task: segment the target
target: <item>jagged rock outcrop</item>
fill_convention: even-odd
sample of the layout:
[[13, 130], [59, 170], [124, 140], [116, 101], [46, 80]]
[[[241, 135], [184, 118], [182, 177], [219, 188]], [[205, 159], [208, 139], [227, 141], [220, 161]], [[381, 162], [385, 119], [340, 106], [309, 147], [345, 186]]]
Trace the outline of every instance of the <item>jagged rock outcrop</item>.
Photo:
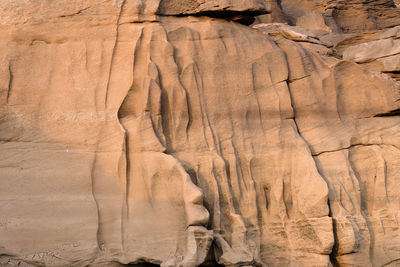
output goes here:
[[382, 29], [399, 25], [400, 23], [400, 11], [392, 0], [324, 0], [320, 1], [312, 0], [282, 0], [281, 5], [283, 10], [289, 19], [291, 23], [295, 24], [299, 21], [308, 20], [321, 25], [321, 20], [314, 14], [318, 13], [323, 16], [326, 24], [332, 29], [351, 33], [370, 30]]
[[[145, 263], [166, 266], [198, 266], [202, 264], [232, 266], [394, 266], [400, 262], [399, 194], [396, 186], [399, 182], [400, 156], [400, 83], [394, 79], [398, 73], [399, 39], [395, 4], [354, 1], [345, 5], [343, 1], [306, 1], [297, 6], [300, 1], [216, 1], [111, 0], [42, 2], [32, 0], [24, 2], [4, 1], [0, 3], [1, 64], [0, 75], [0, 266], [113, 266]], [[376, 17], [391, 18], [384, 22], [377, 18], [375, 26], [359, 28], [348, 22], [347, 10], [367, 10]], [[336, 10], [331, 21], [325, 13], [330, 7]], [[367, 19], [360, 16], [360, 20], [369, 26], [371, 15]], [[263, 23], [249, 26], [254, 21]]]
[[339, 54], [341, 54], [344, 60], [354, 61], [354, 62], [365, 65], [370, 69], [382, 72], [387, 74], [400, 81], [399, 71], [400, 73], [400, 25], [387, 30], [370, 33], [366, 36], [363, 35], [350, 38], [344, 40], [338, 44], [336, 49]]

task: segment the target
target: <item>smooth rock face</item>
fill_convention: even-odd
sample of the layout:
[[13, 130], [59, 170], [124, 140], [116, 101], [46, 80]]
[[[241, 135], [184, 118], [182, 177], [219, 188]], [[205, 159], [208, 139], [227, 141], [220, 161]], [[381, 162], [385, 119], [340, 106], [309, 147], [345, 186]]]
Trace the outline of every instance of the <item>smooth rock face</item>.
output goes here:
[[[8, 1], [0, 2], [0, 233], [0, 266], [113, 266], [148, 263], [164, 266], [271, 266], [394, 266], [400, 262], [400, 197], [398, 186], [400, 179], [400, 83], [393, 79], [400, 72], [398, 27], [392, 27], [397, 18], [383, 24], [378, 21], [371, 32], [346, 24], [341, 9], [359, 10], [359, 0], [344, 8], [342, 1], [329, 1], [337, 10], [339, 20], [328, 20], [326, 2], [306, 1], [297, 9], [294, 1], [138, 0]], [[395, 4], [364, 2], [374, 16], [396, 13]], [[246, 17], [271, 12], [255, 20], [264, 23], [250, 27], [234, 22], [234, 16]], [[360, 16], [360, 20], [368, 24], [370, 19]], [[286, 20], [297, 26], [283, 24]]]

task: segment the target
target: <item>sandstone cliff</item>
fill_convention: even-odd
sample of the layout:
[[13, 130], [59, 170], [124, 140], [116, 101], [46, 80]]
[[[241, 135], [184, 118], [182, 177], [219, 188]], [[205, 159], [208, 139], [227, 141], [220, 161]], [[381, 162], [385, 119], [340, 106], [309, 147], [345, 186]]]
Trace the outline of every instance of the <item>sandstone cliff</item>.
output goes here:
[[400, 181], [400, 116], [400, 11], [394, 1], [230, 0], [98, 0], [20, 1], [3, 0], [0, 6], [0, 266], [111, 266], [149, 264], [169, 266], [398, 266], [400, 262], [400, 198], [398, 185]]

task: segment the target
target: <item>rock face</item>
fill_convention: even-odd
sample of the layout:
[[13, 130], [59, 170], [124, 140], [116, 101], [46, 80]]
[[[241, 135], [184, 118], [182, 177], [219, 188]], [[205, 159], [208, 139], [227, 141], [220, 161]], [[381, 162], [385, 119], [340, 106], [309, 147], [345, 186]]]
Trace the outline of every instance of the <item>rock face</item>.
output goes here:
[[396, 9], [396, 3], [392, 0], [281, 0], [281, 5], [283, 10], [291, 22], [295, 24], [299, 18], [301, 23], [304, 19], [311, 20], [317, 23], [320, 20], [315, 18], [315, 13], [319, 13], [323, 15], [325, 22], [330, 28], [339, 29], [340, 31], [347, 32], [356, 33], [361, 31], [381, 29], [396, 26], [400, 24], [400, 9]]
[[[150, 264], [166, 266], [397, 266], [400, 261], [400, 197], [398, 186], [400, 179], [400, 83], [396, 80], [400, 71], [400, 54], [398, 10], [393, 1], [305, 1], [175, 0], [15, 1], [8, 0], [0, 2], [0, 104], [0, 266], [110, 266]], [[253, 16], [267, 13], [257, 19], [253, 27], [246, 26]], [[358, 14], [353, 25], [349, 14]]]
[[223, 1], [215, 0], [191, 0], [187, 1], [177, 0], [159, 0], [158, 14], [163, 15], [172, 15], [195, 14], [206, 12], [256, 12], [267, 13], [269, 5], [268, 1], [260, 0], [227, 0]]

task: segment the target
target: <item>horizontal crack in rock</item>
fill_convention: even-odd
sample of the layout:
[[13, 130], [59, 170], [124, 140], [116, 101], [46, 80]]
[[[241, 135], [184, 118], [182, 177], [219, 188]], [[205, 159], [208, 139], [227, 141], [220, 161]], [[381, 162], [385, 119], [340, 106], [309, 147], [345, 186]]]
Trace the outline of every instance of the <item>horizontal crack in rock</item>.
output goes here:
[[227, 10], [221, 11], [217, 10], [219, 11], [203, 11], [195, 13], [168, 14], [157, 14], [158, 16], [179, 17], [189, 17], [187, 16], [200, 17], [205, 16], [207, 17], [224, 19], [229, 21], [233, 21], [246, 25], [250, 25], [254, 23], [255, 19], [255, 17], [261, 15], [268, 14], [271, 12], [265, 11], [256, 11], [252, 10], [242, 11], [233, 11]]
[[61, 15], [60, 17], [63, 18], [67, 17], [71, 17], [82, 14], [82, 13], [90, 8], [91, 7], [87, 7], [85, 8], [84, 8], [80, 10], [77, 11], [77, 12], [70, 14]]
[[380, 145], [378, 144], [356, 144], [343, 148], [339, 148], [335, 150], [326, 151], [322, 151], [317, 153], [312, 153], [313, 158], [315, 156], [319, 156], [323, 154], [328, 153], [338, 152], [344, 150], [350, 149], [354, 147], [363, 146], [369, 146]]
[[400, 108], [393, 110], [389, 112], [378, 114], [373, 117], [385, 117], [400, 116]]

